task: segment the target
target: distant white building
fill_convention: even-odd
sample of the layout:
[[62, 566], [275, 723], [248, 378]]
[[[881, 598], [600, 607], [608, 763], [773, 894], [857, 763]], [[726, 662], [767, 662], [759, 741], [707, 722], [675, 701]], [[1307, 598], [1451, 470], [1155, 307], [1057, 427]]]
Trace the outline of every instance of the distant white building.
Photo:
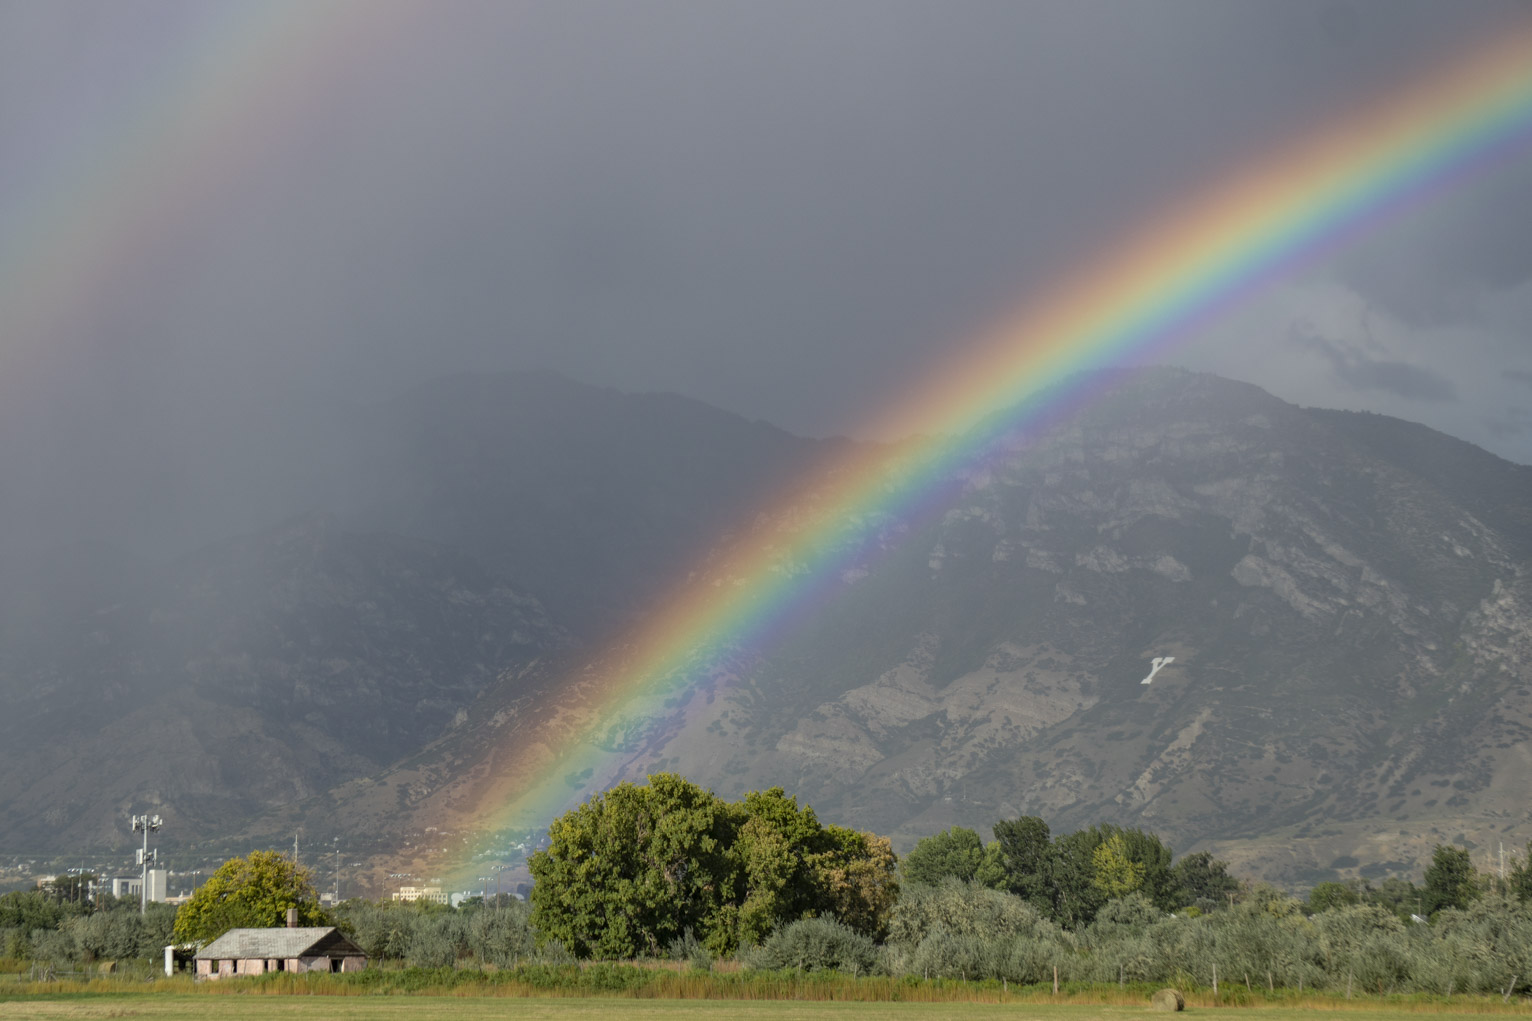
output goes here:
[[169, 870], [163, 869], [149, 869], [148, 874], [148, 900], [152, 902], [164, 902], [168, 895], [168, 880]]
[[400, 902], [412, 903], [418, 901], [424, 901], [442, 904], [449, 904], [449, 895], [438, 886], [419, 887], [411, 886], [402, 886], [399, 890], [391, 895], [392, 900]]
[[[112, 896], [119, 899], [140, 899], [143, 888], [143, 880], [139, 875], [130, 877], [114, 877], [109, 880], [102, 880], [103, 884], [109, 883]], [[165, 902], [168, 896], [168, 869], [150, 869], [148, 873], [148, 902]]]

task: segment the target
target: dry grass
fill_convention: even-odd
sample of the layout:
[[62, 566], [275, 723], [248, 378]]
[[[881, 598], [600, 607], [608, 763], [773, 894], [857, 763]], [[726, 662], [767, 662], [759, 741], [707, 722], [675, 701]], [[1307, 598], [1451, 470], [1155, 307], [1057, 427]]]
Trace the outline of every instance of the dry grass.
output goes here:
[[[509, 1003], [501, 997], [375, 996], [371, 997], [210, 995], [188, 992], [122, 993], [59, 996], [0, 1002], [0, 1019], [40, 1019], [140, 1018], [144, 1021], [198, 1019], [213, 1021], [306, 1021], [310, 1019], [406, 1019], [425, 1021], [474, 1021], [512, 1017], [522, 1021], [589, 1021], [618, 1017], [626, 1021], [861, 1021], [884, 1017], [907, 1021], [929, 1021], [957, 1017], [979, 1021], [1000, 1017], [1040, 1021], [1124, 1021], [1147, 1014], [1147, 997], [1125, 1005], [1036, 1003], [1028, 999], [1004, 1003], [917, 1003], [798, 1001], [643, 1000], [600, 998], [524, 999]], [[1405, 1012], [1391, 1005], [1353, 1001], [1343, 1011], [1324, 1006], [1187, 1007], [1203, 1021], [1251, 1021], [1252, 1012], [1260, 1015], [1258, 1021], [1321, 1021], [1327, 1015], [1350, 1021], [1391, 1021]], [[1434, 1012], [1465, 1017], [1477, 1016], [1482, 1003], [1462, 1001]]]
[[[1145, 1010], [1156, 986], [1067, 986], [1056, 996], [1048, 985], [1017, 987], [996, 982], [922, 981], [825, 973], [715, 973], [609, 966], [507, 972], [386, 970], [347, 976], [278, 974], [256, 978], [195, 982], [186, 976], [149, 978], [143, 974], [28, 982], [21, 975], [0, 984], [0, 1016], [69, 1016], [67, 1010], [107, 1005], [135, 1016], [184, 1016], [157, 1012], [184, 1003], [213, 1016], [273, 1016], [273, 1008], [250, 1006], [257, 1003], [327, 1003], [338, 1012], [347, 1001], [363, 1000], [376, 1007], [389, 1002], [433, 1016], [439, 1010], [474, 1016], [480, 1000], [504, 1014], [507, 1000], [519, 1000], [515, 1016], [534, 1016], [528, 1010], [554, 1011], [546, 1016], [579, 1017], [579, 1004], [623, 1003], [622, 1012], [648, 1018], [659, 1002], [671, 1013], [701, 1010], [766, 1010], [750, 1017], [784, 1017], [773, 1004], [823, 1005], [815, 1017], [835, 1017], [834, 1006], [899, 1008], [948, 1005], [947, 1010], [910, 1016], [950, 1016], [959, 1004], [964, 1015], [984, 1006], [1062, 1018], [1085, 1018]], [[1361, 996], [1351, 999], [1325, 993], [1228, 989], [1216, 998], [1208, 988], [1181, 986], [1189, 1010], [1210, 1015], [1261, 1013], [1264, 1018], [1334, 1014], [1353, 1019], [1421, 1014], [1460, 1015], [1532, 1015], [1532, 1003], [1495, 997]]]

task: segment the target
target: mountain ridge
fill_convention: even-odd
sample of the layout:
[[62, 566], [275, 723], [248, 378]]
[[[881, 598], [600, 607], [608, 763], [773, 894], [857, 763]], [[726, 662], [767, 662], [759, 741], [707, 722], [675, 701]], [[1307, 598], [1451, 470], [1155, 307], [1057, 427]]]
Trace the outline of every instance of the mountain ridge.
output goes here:
[[[991, 472], [936, 524], [913, 525], [906, 546], [876, 567], [817, 624], [756, 662], [718, 664], [721, 681], [649, 727], [613, 778], [672, 768], [716, 784], [724, 795], [779, 782], [834, 816], [910, 839], [955, 822], [981, 826], [1007, 815], [1037, 812], [1063, 828], [1103, 821], [1150, 826], [1184, 845], [1212, 846], [1254, 870], [1290, 879], [1329, 874], [1332, 860], [1419, 862], [1432, 843], [1496, 831], [1525, 840], [1525, 820], [1504, 820], [1507, 786], [1532, 778], [1516, 736], [1526, 729], [1525, 662], [1516, 637], [1526, 620], [1519, 535], [1501, 535], [1416, 471], [1375, 457], [1348, 429], [1244, 385], [1182, 372], [1147, 373]], [[1176, 657], [1150, 686], [1139, 686], [1154, 655]], [[1375, 854], [1376, 823], [1390, 823], [1391, 856]]]
[[[1021, 436], [935, 518], [890, 522], [902, 541], [841, 579], [837, 598], [781, 644], [732, 656], [688, 699], [614, 738], [622, 753], [603, 780], [677, 769], [727, 795], [779, 782], [827, 815], [909, 841], [945, 826], [1039, 813], [1060, 830], [1105, 820], [1156, 829], [1184, 851], [1208, 846], [1255, 874], [1291, 882], [1345, 873], [1347, 859], [1414, 868], [1434, 843], [1531, 837], [1517, 792], [1532, 784], [1532, 657], [1527, 470], [1405, 422], [1295, 407], [1249, 385], [1173, 369], [1114, 373], [1106, 396], [1050, 429]], [[713, 584], [708, 546], [766, 544], [791, 521], [758, 512], [789, 481], [809, 499], [844, 451], [894, 449], [803, 439], [699, 405], [527, 377], [447, 380], [365, 414], [324, 456], [362, 451], [320, 502], [336, 507], [183, 557], [149, 599], [131, 563], [103, 588], [163, 644], [107, 630], [107, 652], [66, 648], [111, 600], [81, 598], [28, 642], [14, 627], [0, 650], [0, 682], [62, 734], [72, 722], [47, 700], [97, 684], [120, 704], [151, 674], [190, 711], [168, 712], [154, 739], [189, 751], [152, 778], [129, 768], [102, 796], [81, 794], [106, 758], [64, 773], [52, 752], [1, 764], [19, 787], [0, 802], [0, 817], [17, 833], [117, 840], [115, 813], [162, 805], [200, 839], [392, 832], [369, 852], [379, 864], [474, 839], [517, 780], [583, 734], [660, 591]], [[355, 724], [326, 720], [372, 689], [321, 669], [330, 660], [394, 677], [416, 699]], [[241, 803], [215, 803], [223, 755], [256, 734], [260, 778]], [[396, 628], [357, 625], [378, 592], [394, 592]], [[527, 581], [562, 571], [557, 613]], [[276, 717], [263, 720], [248, 691], [282, 692]], [[133, 763], [145, 753], [117, 725], [107, 732]], [[607, 526], [579, 556], [568, 555], [591, 519]], [[326, 708], [314, 694], [328, 675], [343, 698]], [[560, 431], [577, 419], [585, 432], [561, 448]], [[1174, 658], [1144, 686], [1151, 658]]]

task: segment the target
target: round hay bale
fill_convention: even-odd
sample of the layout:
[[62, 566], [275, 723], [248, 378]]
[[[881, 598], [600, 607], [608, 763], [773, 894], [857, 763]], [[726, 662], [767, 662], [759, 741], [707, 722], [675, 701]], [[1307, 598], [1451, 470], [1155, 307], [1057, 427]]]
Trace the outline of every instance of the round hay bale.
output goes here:
[[117, 961], [106, 961], [98, 964], [98, 973], [103, 974], [111, 974], [116, 972], [117, 968]]
[[1153, 994], [1151, 1002], [1152, 1008], [1157, 1011], [1182, 1011], [1185, 1007], [1185, 999], [1179, 991], [1171, 988], [1164, 988]]

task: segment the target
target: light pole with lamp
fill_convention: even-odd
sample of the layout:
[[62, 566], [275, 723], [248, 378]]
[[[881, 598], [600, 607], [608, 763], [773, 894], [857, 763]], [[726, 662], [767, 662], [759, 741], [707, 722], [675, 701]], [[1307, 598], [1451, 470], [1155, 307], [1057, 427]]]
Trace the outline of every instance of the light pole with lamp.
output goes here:
[[497, 912], [501, 907], [501, 891], [501, 877], [506, 866], [502, 864], [491, 866], [491, 870], [495, 873], [496, 889], [496, 895], [495, 908]]

